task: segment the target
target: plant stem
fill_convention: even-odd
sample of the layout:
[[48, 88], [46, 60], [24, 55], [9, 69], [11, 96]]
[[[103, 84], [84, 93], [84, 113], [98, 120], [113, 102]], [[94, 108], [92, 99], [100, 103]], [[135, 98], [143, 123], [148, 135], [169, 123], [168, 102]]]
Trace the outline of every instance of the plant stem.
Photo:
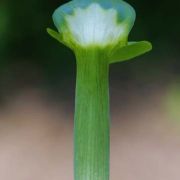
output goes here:
[[95, 49], [79, 50], [76, 54], [77, 62], [77, 71], [76, 94], [76, 101], [74, 133], [74, 166], [75, 180], [109, 180], [109, 115], [109, 82], [108, 78], [109, 74], [109, 65], [107, 59], [100, 50]]

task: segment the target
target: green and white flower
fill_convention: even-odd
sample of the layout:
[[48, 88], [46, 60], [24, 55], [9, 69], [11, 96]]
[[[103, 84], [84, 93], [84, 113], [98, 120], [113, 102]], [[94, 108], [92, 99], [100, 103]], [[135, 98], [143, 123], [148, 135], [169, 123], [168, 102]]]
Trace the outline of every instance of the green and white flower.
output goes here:
[[[132, 6], [125, 2], [121, 0], [74, 0], [63, 5], [56, 9], [53, 15], [53, 20], [58, 32], [48, 29], [48, 33], [56, 39], [62, 43], [69, 47], [74, 51], [81, 48], [90, 48], [94, 47], [102, 49], [105, 49], [109, 56], [110, 62], [127, 60], [127, 59], [135, 57], [148, 51], [152, 48], [150, 43], [145, 41], [140, 42], [136, 43], [128, 43], [128, 36], [134, 24], [135, 18], [136, 16], [135, 11]], [[129, 52], [125, 58], [124, 53], [122, 58], [122, 49]], [[121, 53], [119, 58], [111, 60], [111, 56], [116, 56]], [[143, 46], [142, 50], [139, 49]]]
[[74, 180], [109, 180], [109, 159], [110, 155], [109, 151], [110, 143], [110, 125], [109, 92], [109, 65], [112, 63], [128, 60], [140, 55], [151, 50], [152, 47], [150, 43], [146, 41], [136, 42], [128, 42], [128, 36], [134, 24], [135, 18], [135, 10], [128, 4], [121, 0], [73, 0], [58, 8], [53, 15], [53, 20], [58, 32], [48, 29], [48, 32], [51, 36], [70, 48], [74, 51], [76, 58], [77, 71], [76, 76], [75, 118], [74, 119]]

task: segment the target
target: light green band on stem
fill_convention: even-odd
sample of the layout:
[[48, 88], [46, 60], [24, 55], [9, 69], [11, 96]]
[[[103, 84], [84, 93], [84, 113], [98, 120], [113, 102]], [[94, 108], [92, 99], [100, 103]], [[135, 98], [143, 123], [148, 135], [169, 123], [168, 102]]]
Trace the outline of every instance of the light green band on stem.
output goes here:
[[84, 50], [76, 52], [77, 64], [77, 71], [76, 94], [75, 116], [74, 139], [74, 156], [75, 160], [74, 163], [75, 180], [109, 180], [109, 128], [110, 124], [109, 119], [109, 82], [108, 77], [109, 65], [107, 59], [104, 55], [104, 53], [95, 49], [90, 50]]

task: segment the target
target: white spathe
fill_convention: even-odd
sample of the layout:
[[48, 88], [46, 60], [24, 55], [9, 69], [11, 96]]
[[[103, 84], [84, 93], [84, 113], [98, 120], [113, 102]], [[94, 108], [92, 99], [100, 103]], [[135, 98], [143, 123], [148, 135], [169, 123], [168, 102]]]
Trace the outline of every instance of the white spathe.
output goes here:
[[74, 11], [73, 15], [69, 15], [65, 17], [70, 32], [74, 42], [82, 46], [97, 45], [101, 46], [105, 46], [117, 43], [124, 34], [126, 30], [125, 24], [118, 24], [117, 20], [118, 16], [117, 10], [113, 9], [103, 9], [99, 4], [95, 3], [93, 3], [85, 9], [77, 8]]

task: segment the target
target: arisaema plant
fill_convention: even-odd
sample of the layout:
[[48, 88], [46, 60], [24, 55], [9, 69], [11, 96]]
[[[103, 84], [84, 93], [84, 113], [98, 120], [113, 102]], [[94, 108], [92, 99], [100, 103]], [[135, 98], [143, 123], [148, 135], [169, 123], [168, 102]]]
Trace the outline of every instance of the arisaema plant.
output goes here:
[[151, 43], [147, 41], [132, 42], [128, 40], [128, 36], [134, 24], [136, 15], [134, 8], [124, 1], [120, 0], [73, 0], [63, 5], [56, 9], [53, 15], [53, 20], [56, 27], [57, 31], [48, 28], [47, 30], [50, 35], [61, 43], [70, 48], [74, 53], [76, 58], [77, 72], [75, 106], [74, 133], [74, 180], [109, 180], [109, 175], [110, 123], [109, 100], [109, 68], [110, 64], [129, 60], [137, 56], [144, 54], [152, 49]]

